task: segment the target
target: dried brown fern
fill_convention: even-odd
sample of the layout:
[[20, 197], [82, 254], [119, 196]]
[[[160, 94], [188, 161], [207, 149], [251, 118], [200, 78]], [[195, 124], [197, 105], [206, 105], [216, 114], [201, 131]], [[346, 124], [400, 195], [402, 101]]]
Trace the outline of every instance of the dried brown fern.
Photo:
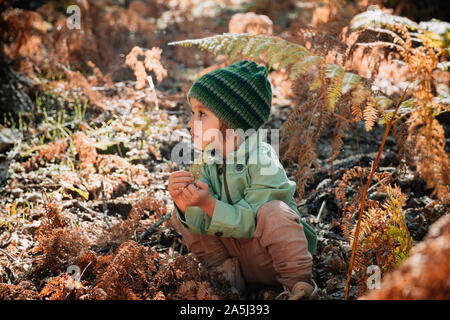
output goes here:
[[153, 276], [152, 284], [149, 288], [149, 297], [153, 299], [163, 296], [167, 300], [176, 299], [203, 299], [207, 300], [226, 299], [238, 299], [239, 295], [235, 292], [231, 291], [231, 288], [227, 280], [225, 280], [221, 274], [207, 268], [201, 264], [192, 256], [179, 256], [161, 266], [157, 273]]
[[[382, 274], [400, 263], [406, 256], [412, 246], [412, 239], [409, 234], [402, 208], [406, 202], [405, 196], [397, 186], [391, 187], [388, 183], [391, 178], [391, 173], [383, 173], [377, 176], [380, 183], [377, 192], [385, 192], [387, 196], [383, 203], [368, 200], [365, 204], [367, 208], [361, 217], [360, 230], [357, 241], [353, 268], [355, 272], [358, 286], [357, 291], [358, 296], [362, 295], [367, 289], [367, 269], [371, 264], [379, 267]], [[358, 186], [357, 191], [349, 202], [345, 193], [347, 187], [352, 186], [351, 180], [355, 178], [366, 178], [370, 168], [355, 167], [345, 173], [339, 186], [336, 190], [336, 197], [344, 207], [341, 225], [344, 236], [352, 246], [355, 240], [355, 218], [360, 206], [360, 201], [362, 193], [362, 185]]]
[[[65, 138], [50, 143], [46, 145], [44, 145], [37, 147], [38, 151], [29, 159], [23, 163], [23, 165], [26, 171], [30, 171], [35, 170], [44, 165], [48, 162], [52, 162], [60, 160], [65, 156], [66, 151], [68, 147], [67, 139]], [[30, 150], [36, 149], [35, 147]]]
[[[432, 40], [434, 32], [426, 32], [418, 25], [407, 19], [378, 12], [374, 14], [367, 12], [356, 19], [357, 26], [368, 25], [370, 21], [379, 19], [378, 24], [386, 26], [386, 28], [380, 28], [364, 27], [390, 37], [392, 41], [381, 41], [359, 45], [389, 47], [398, 52], [402, 60], [407, 64], [410, 76], [409, 82], [413, 84], [412, 98], [405, 102], [405, 107], [399, 109], [399, 116], [406, 119], [408, 126], [408, 135], [406, 139], [403, 130], [402, 136], [396, 135], [404, 145], [399, 145], [399, 150], [401, 157], [411, 159], [416, 158], [413, 164], [417, 175], [425, 180], [427, 188], [433, 189], [432, 195], [446, 205], [450, 205], [450, 159], [445, 149], [445, 137], [443, 127], [436, 119], [437, 114], [450, 111], [450, 104], [444, 99], [434, 96], [433, 81], [433, 71], [439, 68], [439, 59], [444, 53], [442, 40], [438, 46], [436, 42]], [[366, 118], [372, 122], [374, 118], [374, 111], [372, 107], [366, 111]], [[382, 122], [386, 123], [392, 115], [392, 111], [380, 113], [384, 118]], [[413, 35], [407, 28], [415, 29], [419, 32]], [[413, 42], [421, 42], [422, 46], [413, 45]], [[409, 148], [404, 148], [405, 144]]]
[[164, 201], [160, 199], [156, 199], [153, 194], [149, 193], [148, 195], [133, 205], [132, 209], [130, 210], [129, 217], [133, 219], [139, 219], [143, 217], [145, 213], [154, 215], [155, 219], [158, 219], [164, 216], [169, 211]]
[[[357, 239], [359, 239], [359, 234], [361, 230], [361, 226], [363, 214], [366, 204], [366, 199], [369, 188], [376, 171], [380, 157], [382, 152], [388, 135], [398, 111], [400, 106], [403, 101], [408, 90], [409, 85], [404, 91], [395, 108], [388, 122], [387, 120], [385, 131], [375, 160], [372, 166], [368, 179], [361, 196], [356, 225], [353, 237], [352, 249], [348, 271], [347, 275], [347, 279], [345, 291], [345, 299], [349, 298], [348, 297], [350, 282], [351, 277], [355, 261], [356, 254], [358, 250], [358, 244]], [[382, 184], [381, 180], [379, 184]]]
[[121, 245], [117, 250], [117, 252], [96, 286], [96, 288], [100, 288], [105, 291], [109, 299], [123, 299], [130, 300], [143, 299], [139, 292], [143, 292], [146, 287], [151, 283], [151, 276], [155, 269], [153, 261], [153, 255], [150, 248], [142, 246], [131, 240], [129, 240]]
[[157, 78], [158, 82], [161, 82], [166, 75], [167, 77], [167, 70], [162, 66], [161, 61], [161, 55], [162, 49], [155, 47], [150, 50], [141, 48], [136, 46], [127, 54], [125, 63], [133, 69], [135, 76], [137, 80], [136, 89], [141, 89], [146, 86], [147, 82], [147, 75], [146, 70], [151, 71], [153, 70]]
[[89, 191], [94, 199], [98, 199], [102, 197], [102, 188], [101, 183], [103, 180], [104, 186], [105, 198], [109, 199], [122, 193], [127, 190], [129, 184], [135, 183], [141, 185], [148, 185], [150, 182], [150, 177], [148, 172], [143, 165], [134, 165], [117, 155], [98, 154], [93, 140], [81, 131], [77, 131], [73, 136], [73, 141], [78, 154], [80, 173], [82, 180], [82, 185], [84, 189]]
[[[309, 182], [313, 182], [312, 166], [318, 167], [316, 148], [315, 143], [320, 136], [320, 131], [324, 124], [324, 116], [320, 117], [315, 117], [315, 112], [319, 112], [324, 109], [324, 105], [317, 99], [311, 97], [302, 104], [298, 104], [290, 114], [284, 123], [281, 131], [280, 150], [284, 150], [284, 154], [282, 160], [290, 162], [295, 161], [299, 164], [299, 169], [296, 174], [297, 185], [297, 189], [301, 198], [305, 193], [305, 189]], [[326, 115], [328, 112], [324, 112], [320, 115]]]
[[53, 275], [65, 269], [76, 258], [83, 248], [89, 245], [89, 241], [83, 234], [78, 226], [70, 227], [66, 221], [61, 217], [59, 211], [54, 203], [50, 202], [46, 196], [44, 204], [46, 212], [36, 233], [36, 239], [39, 245], [34, 249], [35, 253], [41, 253], [41, 255], [37, 256], [33, 262], [33, 276], [46, 276]]

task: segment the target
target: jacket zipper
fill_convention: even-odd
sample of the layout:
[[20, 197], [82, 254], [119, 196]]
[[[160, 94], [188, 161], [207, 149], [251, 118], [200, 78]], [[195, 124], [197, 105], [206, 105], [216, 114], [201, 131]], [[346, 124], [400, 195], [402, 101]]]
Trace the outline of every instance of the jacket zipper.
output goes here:
[[227, 198], [229, 204], [233, 204], [231, 200], [231, 199], [227, 183], [226, 176], [226, 160], [224, 160], [224, 164], [222, 164], [222, 166], [224, 177], [224, 185]]

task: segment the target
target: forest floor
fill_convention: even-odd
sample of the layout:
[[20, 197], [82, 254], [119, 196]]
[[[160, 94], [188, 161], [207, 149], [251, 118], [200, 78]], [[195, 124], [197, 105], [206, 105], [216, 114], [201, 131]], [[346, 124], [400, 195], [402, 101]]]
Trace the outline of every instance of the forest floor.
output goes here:
[[[186, 100], [187, 87], [205, 68], [173, 60], [166, 67], [169, 75], [156, 88], [158, 109], [150, 88], [136, 89], [136, 80], [114, 81], [113, 86], [99, 86], [92, 89], [101, 93], [108, 108], [99, 109], [57, 92], [58, 80], [42, 78], [42, 85], [53, 89], [43, 92], [33, 108], [33, 130], [22, 131], [18, 124], [1, 133], [20, 136], [21, 143], [2, 145], [3, 158], [0, 167], [1, 192], [0, 205], [0, 299], [227, 299], [240, 297], [222, 278], [201, 266], [187, 250], [175, 228], [167, 221], [153, 228], [147, 238], [141, 240], [140, 235], [173, 210], [173, 203], [166, 188], [171, 171], [187, 170], [190, 166], [171, 162], [172, 148], [181, 141], [191, 141], [187, 126], [190, 115]], [[313, 170], [315, 181], [307, 187], [306, 195], [297, 202], [303, 218], [318, 232], [318, 250], [314, 256], [313, 277], [319, 288], [319, 299], [343, 299], [350, 252], [349, 245], [340, 228], [341, 212], [335, 193], [343, 174], [354, 166], [370, 167], [376, 156], [385, 127], [377, 125], [368, 133], [361, 123], [345, 137], [343, 149], [334, 163], [334, 182], [330, 175], [330, 165], [326, 161], [330, 155], [333, 130], [326, 131], [318, 141], [319, 170]], [[404, 210], [408, 228], [415, 244], [422, 240], [431, 224], [446, 212], [442, 206], [427, 207], [432, 201], [423, 181], [407, 170], [399, 170], [396, 141], [389, 135], [381, 157], [378, 172], [391, 172], [407, 198]], [[270, 120], [263, 128], [279, 130], [291, 110], [292, 98], [279, 87], [274, 87], [274, 98]], [[281, 286], [251, 285], [247, 299], [273, 299], [284, 290]], [[295, 182], [296, 164], [283, 163], [289, 178]], [[269, 77], [272, 83], [281, 84], [284, 74], [273, 70]], [[350, 299], [356, 299], [356, 280], [351, 280]], [[377, 200], [381, 195], [373, 188], [367, 198]], [[163, 53], [169, 55], [172, 49], [168, 46]], [[226, 22], [227, 14], [220, 17]]]

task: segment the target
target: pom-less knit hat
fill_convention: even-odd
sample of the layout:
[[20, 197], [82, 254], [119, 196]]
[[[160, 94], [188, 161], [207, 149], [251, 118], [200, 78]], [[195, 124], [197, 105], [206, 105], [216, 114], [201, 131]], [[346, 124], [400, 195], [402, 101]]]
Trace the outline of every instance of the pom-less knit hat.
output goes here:
[[187, 95], [187, 99], [190, 105], [190, 98], [193, 97], [203, 104], [204, 106], [216, 115], [216, 117], [232, 129], [242, 128], [244, 131], [252, 128], [256, 130], [264, 124], [269, 118], [272, 99], [272, 95], [271, 84], [267, 78], [268, 74], [268, 69], [264, 66], [259, 66], [254, 62], [243, 60], [220, 69], [214, 70], [197, 79], [190, 89]]

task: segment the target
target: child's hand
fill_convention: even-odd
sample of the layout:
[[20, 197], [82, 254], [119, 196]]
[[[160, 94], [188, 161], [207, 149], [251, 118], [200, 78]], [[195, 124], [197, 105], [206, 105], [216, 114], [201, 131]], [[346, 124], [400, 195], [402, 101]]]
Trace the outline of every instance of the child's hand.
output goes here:
[[183, 189], [189, 184], [194, 182], [194, 177], [192, 173], [185, 171], [177, 171], [172, 173], [169, 177], [168, 188], [168, 190], [172, 198], [179, 196]]
[[182, 190], [190, 184], [194, 182], [194, 178], [191, 172], [184, 171], [176, 171], [171, 174], [169, 178], [168, 186], [168, 190], [173, 200], [180, 210], [184, 213], [187, 206], [185, 202], [182, 198]]
[[201, 208], [210, 216], [212, 216], [214, 209], [215, 205], [215, 201], [214, 197], [210, 193], [208, 185], [206, 183], [199, 181], [189, 184], [183, 189], [181, 193], [181, 197], [186, 206], [197, 206]]

